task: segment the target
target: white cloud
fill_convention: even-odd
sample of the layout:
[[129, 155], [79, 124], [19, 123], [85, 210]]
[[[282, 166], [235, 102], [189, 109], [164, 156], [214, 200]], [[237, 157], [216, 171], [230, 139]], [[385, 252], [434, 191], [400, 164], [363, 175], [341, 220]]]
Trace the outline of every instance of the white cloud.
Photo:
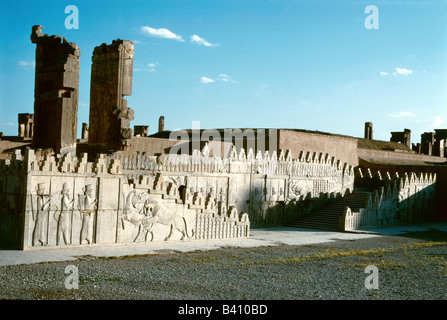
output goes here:
[[397, 75], [402, 75], [407, 76], [412, 74], [413, 72], [414, 71], [409, 69], [403, 68], [395, 68], [393, 72], [390, 73], [390, 72], [381, 71], [380, 74], [382, 76], [386, 76], [391, 75], [395, 77], [399, 76]]
[[22, 60], [17, 62], [18, 67], [22, 69], [30, 69], [35, 67], [35, 61], [24, 61]]
[[150, 68], [148, 70], [149, 72], [153, 72], [155, 71], [155, 67], [156, 67], [160, 64], [157, 62], [153, 63], [146, 64], [148, 65], [146, 66]]
[[395, 68], [395, 73], [399, 75], [403, 75], [407, 76], [413, 73], [413, 70], [411, 70], [404, 68]]
[[17, 127], [17, 124], [16, 123], [8, 122], [1, 122], [0, 125], [2, 127]]
[[140, 29], [141, 33], [142, 33], [149, 36], [161, 38], [177, 40], [178, 41], [184, 42], [184, 40], [181, 36], [177, 35], [169, 30], [165, 28], [161, 28], [157, 29], [146, 26], [142, 26]]
[[229, 75], [223, 74], [219, 74], [218, 76], [218, 80], [225, 82], [231, 82], [235, 83], [237, 82], [233, 80]]
[[228, 82], [237, 83], [236, 81], [232, 79], [229, 75], [223, 74], [219, 74], [218, 76], [213, 79], [208, 77], [201, 77], [200, 80], [201, 83], [210, 83], [218, 81], [224, 82]]
[[206, 84], [208, 83], [212, 83], [216, 81], [212, 79], [204, 76], [200, 78], [200, 83]]
[[202, 38], [197, 35], [192, 35], [190, 38], [191, 42], [201, 45], [209, 47], [218, 46], [218, 44], [213, 44], [207, 41], [203, 38]]
[[432, 125], [434, 128], [438, 128], [442, 126], [444, 122], [444, 121], [441, 116], [437, 116], [434, 121]]
[[400, 112], [389, 114], [390, 117], [397, 118], [411, 117], [415, 117], [416, 115], [412, 113], [403, 111], [401, 112]]

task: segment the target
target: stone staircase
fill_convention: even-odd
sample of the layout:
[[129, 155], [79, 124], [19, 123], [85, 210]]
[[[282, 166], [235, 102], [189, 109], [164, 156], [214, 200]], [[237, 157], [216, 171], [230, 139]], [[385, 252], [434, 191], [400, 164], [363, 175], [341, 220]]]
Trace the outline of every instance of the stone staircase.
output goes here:
[[354, 189], [353, 193], [327, 206], [326, 206], [311, 214], [296, 220], [289, 224], [288, 226], [293, 227], [309, 229], [315, 229], [331, 231], [340, 231], [339, 226], [339, 220], [346, 206], [350, 207], [352, 209], [356, 209], [365, 207], [367, 198], [369, 194], [372, 194], [372, 190], [360, 188]]

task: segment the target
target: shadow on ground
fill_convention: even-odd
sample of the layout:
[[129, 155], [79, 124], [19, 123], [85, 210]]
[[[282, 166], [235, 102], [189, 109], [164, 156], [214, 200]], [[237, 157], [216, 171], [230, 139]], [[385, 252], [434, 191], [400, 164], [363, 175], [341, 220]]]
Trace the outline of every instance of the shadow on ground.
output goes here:
[[398, 235], [396, 236], [418, 239], [426, 241], [432, 241], [436, 242], [441, 241], [447, 241], [447, 232], [438, 230], [436, 229], [430, 228], [429, 230], [425, 231], [407, 231], [406, 233]]

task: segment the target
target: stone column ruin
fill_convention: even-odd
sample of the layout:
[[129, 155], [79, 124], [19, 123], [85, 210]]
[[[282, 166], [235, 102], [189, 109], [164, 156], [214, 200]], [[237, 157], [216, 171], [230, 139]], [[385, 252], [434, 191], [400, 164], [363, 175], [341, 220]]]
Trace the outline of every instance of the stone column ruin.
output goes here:
[[372, 122], [366, 122], [365, 125], [364, 139], [371, 140], [373, 140], [373, 126]]
[[434, 154], [435, 156], [446, 157], [447, 155], [446, 144], [447, 146], [447, 129], [435, 129], [435, 137]]
[[21, 113], [19, 114], [18, 115], [18, 136], [25, 139], [33, 138], [34, 122], [34, 116], [33, 114], [25, 113]]
[[409, 148], [411, 148], [411, 130], [409, 129], [404, 129], [404, 131], [402, 132], [391, 132], [392, 137], [390, 139], [391, 142], [397, 142], [407, 146]]
[[164, 116], [160, 116], [159, 121], [158, 132], [161, 132], [165, 130], [164, 121]]
[[141, 125], [137, 125], [135, 126], [134, 127], [134, 136], [145, 137], [149, 136], [148, 135], [149, 130], [149, 126]]
[[421, 134], [421, 153], [431, 156], [433, 152], [433, 148], [435, 141], [435, 132], [423, 132], [425, 133]]
[[66, 38], [55, 35], [51, 36], [41, 34], [43, 26], [32, 26], [31, 42], [36, 44], [35, 90], [33, 144], [35, 149], [52, 148], [56, 154], [64, 154], [76, 151], [78, 95], [80, 62], [79, 63], [80, 51], [76, 44], [67, 42]]
[[131, 41], [116, 39], [109, 45], [104, 43], [93, 50], [91, 79], [89, 126], [89, 149], [91, 153], [125, 150], [130, 146], [130, 140], [132, 137], [132, 130], [130, 127], [130, 121], [133, 120], [133, 110], [127, 107], [127, 101], [124, 97], [132, 94], [132, 84], [134, 45]]

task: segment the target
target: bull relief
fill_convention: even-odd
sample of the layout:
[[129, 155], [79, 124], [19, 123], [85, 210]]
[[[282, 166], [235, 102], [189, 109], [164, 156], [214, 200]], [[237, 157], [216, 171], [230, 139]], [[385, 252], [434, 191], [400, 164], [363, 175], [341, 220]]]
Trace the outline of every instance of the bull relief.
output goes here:
[[155, 195], [151, 195], [146, 192], [139, 192], [136, 190], [131, 190], [126, 198], [126, 204], [125, 213], [122, 218], [122, 240], [127, 239], [133, 242], [153, 241], [155, 237], [161, 238], [165, 241], [170, 241], [176, 231], [181, 234], [180, 240], [184, 240], [185, 238], [192, 239], [194, 235], [194, 231], [193, 226], [189, 225], [185, 217], [178, 211], [169, 208], [163, 202], [161, 198]]

